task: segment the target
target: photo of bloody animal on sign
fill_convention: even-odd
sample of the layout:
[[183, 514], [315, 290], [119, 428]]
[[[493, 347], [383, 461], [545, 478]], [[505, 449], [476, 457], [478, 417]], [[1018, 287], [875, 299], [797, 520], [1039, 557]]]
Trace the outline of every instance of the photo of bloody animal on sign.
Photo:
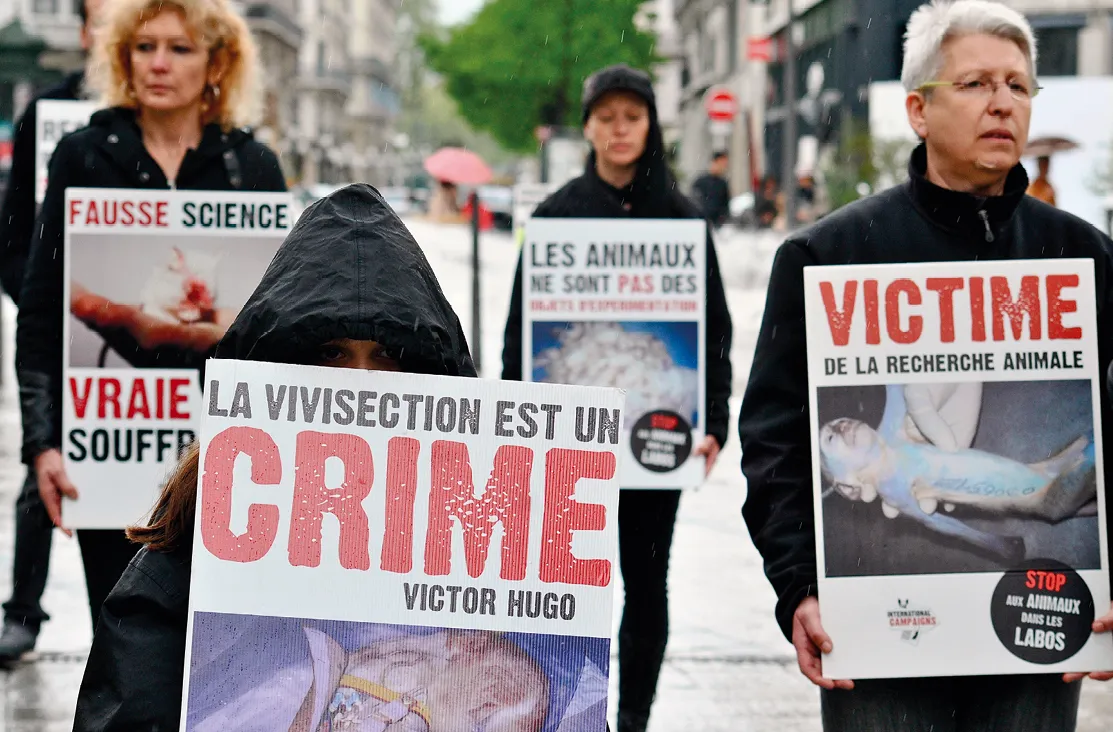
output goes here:
[[1099, 364], [1092, 260], [1053, 260], [816, 267], [804, 269], [820, 606], [836, 651], [824, 657], [824, 674], [835, 679], [1089, 671], [1113, 666], [1113, 646], [1091, 634], [1090, 621], [1110, 602], [1101, 412], [1102, 376]]
[[605, 730], [614, 572], [617, 553], [618, 469], [624, 395], [615, 389], [544, 385], [212, 359], [207, 365], [186, 663], [185, 730], [409, 730], [427, 732], [601, 732]]
[[63, 505], [66, 525], [73, 528], [121, 528], [139, 521], [154, 504], [161, 482], [176, 462], [180, 449], [195, 439], [201, 390], [197, 372], [259, 282], [270, 260], [292, 226], [292, 200], [287, 194], [71, 189], [67, 191], [65, 302], [70, 303], [63, 324], [66, 374], [63, 419], [63, 452], [68, 473], [80, 497]]

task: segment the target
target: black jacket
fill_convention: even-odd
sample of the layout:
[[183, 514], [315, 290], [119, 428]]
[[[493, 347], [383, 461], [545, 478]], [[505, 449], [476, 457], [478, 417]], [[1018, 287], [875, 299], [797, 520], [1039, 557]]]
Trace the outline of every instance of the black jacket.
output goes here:
[[[786, 637], [791, 639], [792, 616], [802, 599], [815, 594], [817, 580], [803, 280], [804, 266], [1075, 257], [1095, 259], [1100, 371], [1104, 375], [1113, 355], [1113, 241], [1086, 222], [1025, 195], [1029, 179], [1020, 165], [1009, 174], [1004, 195], [984, 198], [941, 188], [925, 179], [926, 153], [922, 145], [911, 154], [908, 182], [844, 207], [782, 243], [774, 261], [764, 315], [738, 425], [743, 448], [742, 469], [749, 484], [743, 514], [754, 543], [764, 559], [765, 572], [778, 596], [776, 617]], [[1110, 397], [1102, 390], [1102, 424], [1110, 429]]]
[[[145, 150], [133, 111], [114, 108], [95, 112], [89, 126], [61, 139], [50, 162], [48, 187], [32, 240], [17, 322], [16, 358], [23, 419], [23, 461], [29, 464], [44, 450], [61, 446], [62, 363], [62, 321], [67, 308], [63, 304], [64, 212], [65, 192], [68, 187], [167, 189], [171, 187], [160, 167]], [[185, 154], [175, 185], [177, 189], [202, 190], [286, 191], [285, 181], [275, 154], [244, 130], [223, 131], [216, 125], [208, 125], [198, 148]], [[134, 353], [131, 364], [138, 367], [156, 366], [142, 361], [140, 349], [118, 345], [129, 340], [123, 332], [101, 334], [123, 354]], [[162, 358], [156, 365], [163, 367], [198, 367], [202, 362], [198, 355], [182, 353], [178, 359]]]
[[[658, 218], [697, 219], [702, 217], [698, 209], [673, 187], [667, 188], [659, 201], [648, 201], [628, 189], [617, 189], [598, 178], [592, 155], [584, 174], [572, 180], [542, 203], [533, 214], [537, 218]], [[729, 430], [729, 400], [731, 393], [732, 371], [730, 357], [732, 326], [714, 244], [709, 231], [706, 240], [706, 394], [707, 434], [715, 436], [721, 446], [725, 444]], [[502, 379], [518, 381], [522, 379], [522, 260], [519, 256], [504, 335]]]
[[16, 124], [13, 137], [12, 158], [8, 185], [0, 211], [0, 284], [18, 307], [21, 288], [31, 242], [37, 204], [35, 200], [37, 149], [36, 133], [37, 103], [41, 100], [78, 100], [84, 80], [84, 73], [78, 72], [68, 76], [61, 84], [50, 88], [33, 98]]
[[722, 226], [730, 217], [730, 188], [726, 180], [707, 171], [694, 181], [692, 191], [693, 197], [703, 212], [706, 219], [716, 227]]
[[[311, 360], [314, 348], [337, 338], [372, 339], [399, 353], [404, 371], [470, 377], [476, 375], [462, 328], [418, 244], [382, 197], [371, 186], [359, 185], [343, 189], [309, 207], [278, 251], [258, 287], [217, 348], [217, 358], [293, 363]], [[178, 730], [180, 719], [192, 546], [185, 545], [168, 554], [144, 549], [137, 554], [103, 606], [78, 698], [74, 732]]]

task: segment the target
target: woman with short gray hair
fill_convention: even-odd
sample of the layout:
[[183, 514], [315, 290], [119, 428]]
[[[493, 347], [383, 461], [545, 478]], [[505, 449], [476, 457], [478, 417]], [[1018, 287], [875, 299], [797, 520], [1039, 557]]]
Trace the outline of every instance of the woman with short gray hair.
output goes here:
[[[908, 122], [922, 143], [911, 153], [908, 182], [849, 205], [785, 241], [774, 261], [763, 320], [738, 424], [743, 447], [742, 468], [749, 483], [743, 515], [778, 598], [776, 615], [783, 632], [795, 647], [800, 671], [820, 688], [824, 731], [1071, 732], [1075, 729], [1082, 674], [1059, 674], [850, 681], [824, 677], [821, 658], [833, 650], [833, 642], [822, 627], [818, 602], [803, 273], [806, 266], [1086, 257], [1095, 263], [1100, 374], [1113, 365], [1113, 241], [1087, 223], [1026, 195], [1028, 176], [1019, 161], [1027, 141], [1033, 101], [1038, 92], [1035, 38], [1024, 16], [1005, 5], [984, 0], [935, 1], [914, 11], [907, 28], [903, 74]], [[1109, 394], [1101, 393], [1105, 443], [1113, 438]], [[1113, 613], [1099, 606], [1094, 633], [1113, 630]], [[1107, 505], [1113, 475], [1106, 465]], [[1093, 680], [1109, 680], [1113, 673], [1092, 673]], [[869, 540], [892, 551], [882, 535]], [[927, 544], [941, 552], [947, 544]]]

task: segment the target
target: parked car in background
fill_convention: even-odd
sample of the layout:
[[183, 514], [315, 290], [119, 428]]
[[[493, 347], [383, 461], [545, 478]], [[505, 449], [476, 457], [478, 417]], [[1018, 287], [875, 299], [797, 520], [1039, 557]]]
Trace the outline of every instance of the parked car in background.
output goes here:
[[402, 217], [416, 213], [416, 208], [410, 190], [404, 187], [383, 187], [380, 192], [386, 201], [398, 216]]
[[482, 207], [492, 212], [495, 227], [502, 230], [511, 231], [513, 224], [513, 210], [514, 198], [512, 189], [505, 186], [480, 186], [478, 192]]
[[755, 212], [755, 198], [753, 193], [746, 192], [732, 198], [729, 203], [729, 210], [730, 214], [729, 219], [730, 223], [745, 228], [755, 228], [757, 224]]

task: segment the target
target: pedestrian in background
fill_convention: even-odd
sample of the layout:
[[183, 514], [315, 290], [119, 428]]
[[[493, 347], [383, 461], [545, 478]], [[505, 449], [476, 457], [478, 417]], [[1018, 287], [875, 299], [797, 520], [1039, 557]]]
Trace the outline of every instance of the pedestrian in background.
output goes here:
[[692, 197], [703, 212], [704, 216], [714, 227], [719, 228], [729, 220], [731, 194], [729, 184], [726, 178], [729, 166], [729, 157], [726, 152], [722, 151], [714, 153], [708, 170], [694, 181], [692, 189]]
[[1044, 155], [1037, 158], [1038, 174], [1037, 178], [1030, 183], [1027, 194], [1039, 199], [1052, 206], [1056, 206], [1056, 197], [1054, 188], [1049, 179], [1050, 156]]
[[[1113, 359], [1113, 242], [1089, 224], [1024, 195], [1029, 181], [1019, 161], [1025, 148], [1037, 85], [1035, 40], [1025, 16], [1000, 3], [983, 0], [936, 1], [918, 8], [908, 22], [902, 76], [909, 122], [922, 142], [911, 155], [907, 183], [845, 206], [812, 227], [787, 239], [775, 256], [767, 302], [739, 424], [748, 489], [743, 514], [778, 598], [776, 617], [785, 636], [794, 644], [801, 673], [821, 688], [821, 712], [825, 732], [924, 730], [963, 732], [1068, 732], [1075, 729], [1082, 674], [851, 681], [823, 677], [820, 658], [834, 646], [822, 626], [818, 603], [803, 267], [828, 265], [1054, 258], [1092, 258], [1096, 268], [1100, 368], [1103, 375]], [[1099, 607], [1094, 632], [1113, 629], [1113, 613]], [[1109, 395], [1102, 390], [1102, 414], [1109, 415]], [[1109, 420], [1103, 417], [1106, 444], [1113, 436]], [[1109, 680], [1113, 673], [1093, 673], [1091, 678]]]
[[[61, 450], [62, 358], [62, 323], [68, 309], [63, 304], [65, 192], [68, 187], [216, 190], [285, 191], [285, 181], [275, 155], [241, 127], [253, 121], [259, 108], [255, 45], [244, 21], [225, 0], [113, 0], [97, 38], [89, 82], [100, 92], [105, 108], [93, 115], [89, 126], [61, 139], [52, 158], [46, 195], [35, 229], [18, 313], [16, 358], [24, 428], [22, 458], [36, 473], [41, 498], [53, 523], [62, 528], [62, 498], [77, 498], [79, 489], [67, 478]], [[95, 627], [100, 607], [136, 550], [120, 530], [78, 530], [92, 620]], [[137, 338], [126, 327], [104, 335], [126, 359], [129, 354], [120, 344]], [[190, 363], [201, 364], [201, 355], [193, 354]]]
[[[584, 130], [592, 149], [584, 172], [541, 203], [533, 215], [540, 218], [669, 218], [702, 219], [700, 210], [678, 191], [669, 172], [650, 76], [622, 64], [599, 70], [585, 82], [582, 103]], [[680, 490], [640, 490], [623, 487], [619, 505], [619, 561], [626, 595], [618, 641], [619, 677], [618, 732], [643, 732], [647, 726], [668, 639], [667, 573], [673, 532], [680, 499]], [[712, 237], [708, 231], [706, 246], [707, 436], [693, 453], [706, 457], [709, 472], [727, 437], [732, 374], [730, 356], [732, 327]], [[504, 336], [502, 379], [522, 380], [522, 263], [519, 259]]]
[[766, 174], [762, 181], [760, 189], [756, 192], [754, 208], [758, 228], [772, 229], [780, 213], [778, 201], [778, 188], [776, 178], [771, 174]]
[[[16, 502], [11, 598], [4, 604], [4, 624], [0, 639], [0, 663], [18, 660], [34, 648], [42, 623], [50, 618], [40, 605], [48, 575], [53, 526], [39, 494], [34, 471], [29, 468]], [[18, 307], [33, 229], [37, 204], [35, 198], [38, 153], [36, 136], [37, 104], [40, 100], [80, 100], [87, 96], [84, 70], [67, 75], [64, 81], [32, 98], [15, 127], [9, 181], [0, 210], [0, 284]], [[80, 41], [83, 51], [89, 51], [93, 41], [93, 32], [105, 0], [85, 0], [78, 5], [82, 23]]]
[[[308, 208], [273, 259], [262, 280], [216, 349], [217, 358], [470, 377], [476, 376], [463, 331], [421, 249], [386, 201], [369, 185], [355, 185], [341, 189]], [[178, 730], [180, 721], [200, 450], [194, 442], [164, 487], [148, 526], [130, 529], [132, 540], [144, 545], [108, 598], [96, 632], [78, 697], [75, 732], [118, 730]], [[250, 679], [233, 674], [201, 674], [249, 692]], [[259, 646], [282, 643], [274, 637], [257, 638]], [[260, 662], [285, 663], [280, 653]]]

